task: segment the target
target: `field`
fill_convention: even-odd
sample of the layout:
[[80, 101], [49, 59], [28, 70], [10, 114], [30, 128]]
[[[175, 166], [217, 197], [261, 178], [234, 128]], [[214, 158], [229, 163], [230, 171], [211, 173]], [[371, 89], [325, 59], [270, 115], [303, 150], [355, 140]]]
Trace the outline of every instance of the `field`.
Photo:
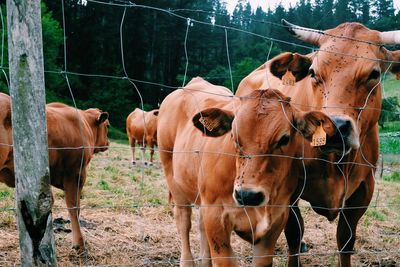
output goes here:
[[[168, 204], [168, 194], [158, 157], [153, 166], [148, 167], [140, 164], [134, 167], [130, 164], [130, 151], [125, 141], [119, 142], [113, 141], [108, 151], [96, 156], [90, 164], [89, 177], [83, 191], [82, 202], [81, 223], [88, 250], [85, 255], [78, 255], [71, 248], [72, 236], [68, 232], [70, 225], [63, 220], [68, 219], [62, 191], [53, 189], [55, 199], [54, 218], [62, 218], [55, 233], [58, 261], [60, 266], [92, 265], [155, 266], [177, 266], [179, 259], [179, 243], [171, 208]], [[371, 206], [360, 222], [357, 235], [356, 253], [353, 257], [354, 266], [400, 266], [400, 194], [399, 155], [393, 155], [384, 161], [385, 170], [381, 179], [378, 170], [376, 191]], [[306, 202], [301, 202], [306, 225], [305, 240], [310, 247], [309, 252], [304, 254], [303, 261], [307, 266], [336, 266], [335, 222], [330, 223], [322, 217], [315, 214], [308, 206]], [[0, 184], [0, 266], [13, 266], [19, 262], [18, 234], [13, 210], [13, 190]], [[251, 246], [234, 235], [234, 249], [236, 254], [242, 258], [240, 266], [250, 266], [252, 253]], [[287, 249], [284, 240], [281, 235], [276, 249], [275, 266], [285, 266]], [[199, 247], [197, 225], [198, 208], [193, 208], [193, 222], [191, 237], [194, 255], [198, 257]]]

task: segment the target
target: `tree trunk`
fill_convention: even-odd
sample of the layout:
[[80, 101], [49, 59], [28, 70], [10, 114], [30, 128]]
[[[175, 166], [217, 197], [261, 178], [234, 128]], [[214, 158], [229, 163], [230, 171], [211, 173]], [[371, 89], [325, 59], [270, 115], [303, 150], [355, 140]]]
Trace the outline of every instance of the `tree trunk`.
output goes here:
[[16, 182], [16, 211], [19, 231], [21, 262], [23, 266], [57, 266], [55, 251], [51, 210], [53, 202], [50, 186], [50, 179], [48, 163], [48, 152], [45, 103], [44, 74], [43, 59], [40, 0], [7, 0], [8, 36], [10, 76], [10, 92], [12, 103], [13, 147]]

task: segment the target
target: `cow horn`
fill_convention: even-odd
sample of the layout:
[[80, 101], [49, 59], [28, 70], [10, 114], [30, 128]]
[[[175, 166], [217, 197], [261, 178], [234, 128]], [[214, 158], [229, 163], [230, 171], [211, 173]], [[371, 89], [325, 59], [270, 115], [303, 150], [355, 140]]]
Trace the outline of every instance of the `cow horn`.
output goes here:
[[382, 32], [380, 33], [381, 43], [384, 44], [400, 44], [400, 30], [396, 30], [398, 31], [392, 31]]
[[290, 23], [284, 19], [280, 20], [284, 26], [286, 26], [288, 31], [293, 35], [294, 35], [301, 40], [310, 43], [314, 45], [319, 45], [319, 41], [320, 37], [325, 33], [323, 31], [307, 28], [295, 25], [295, 24]]

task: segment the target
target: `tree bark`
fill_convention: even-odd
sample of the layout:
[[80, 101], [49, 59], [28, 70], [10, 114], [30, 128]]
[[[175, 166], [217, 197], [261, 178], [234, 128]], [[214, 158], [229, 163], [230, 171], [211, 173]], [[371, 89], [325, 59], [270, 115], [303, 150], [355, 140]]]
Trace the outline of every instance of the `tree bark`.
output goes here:
[[52, 225], [52, 217], [51, 210], [53, 202], [50, 185], [45, 104], [44, 72], [43, 57], [40, 0], [7, 0], [8, 41], [10, 73], [10, 92], [12, 103], [13, 147], [16, 182], [16, 210], [20, 241], [20, 252], [22, 266], [57, 266]]

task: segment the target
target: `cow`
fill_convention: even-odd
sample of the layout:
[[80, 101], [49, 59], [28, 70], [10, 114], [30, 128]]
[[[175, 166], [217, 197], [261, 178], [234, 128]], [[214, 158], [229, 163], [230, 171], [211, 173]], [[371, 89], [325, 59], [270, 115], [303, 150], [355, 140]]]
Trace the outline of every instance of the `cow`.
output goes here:
[[249, 95], [237, 98], [225, 87], [216, 86], [198, 77], [193, 79], [182, 89], [178, 89], [167, 96], [160, 106], [158, 122], [158, 139], [160, 158], [166, 178], [171, 200], [174, 204], [174, 214], [181, 241], [180, 266], [193, 266], [193, 258], [190, 247], [189, 236], [191, 225], [191, 204], [200, 205], [200, 254], [203, 266], [208, 266], [212, 262], [213, 266], [237, 266], [230, 243], [231, 232], [235, 231], [240, 237], [254, 245], [254, 266], [271, 266], [276, 241], [284, 227], [289, 213], [289, 203], [297, 184], [299, 174], [294, 173], [291, 169], [292, 164], [301, 165], [301, 160], [293, 160], [300, 155], [304, 137], [310, 140], [317, 128], [322, 127], [329, 137], [335, 132], [333, 122], [321, 112], [301, 112], [290, 104], [290, 99], [277, 90], [272, 89], [252, 91]]
[[14, 168], [12, 144], [11, 116], [11, 101], [9, 96], [3, 93], [0, 93], [0, 182], [4, 183], [8, 186], [14, 186]]
[[136, 143], [143, 147], [144, 150], [146, 146], [150, 148], [150, 162], [153, 162], [154, 149], [154, 145], [157, 145], [157, 123], [158, 109], [152, 110], [148, 112], [142, 110], [137, 107], [134, 111], [129, 114], [126, 120], [126, 130], [131, 148], [132, 154], [132, 164], [136, 164], [135, 151], [135, 147]]
[[[95, 108], [84, 110], [74, 108], [61, 103], [51, 103], [46, 105], [49, 155], [49, 161], [51, 184], [55, 187], [65, 191], [65, 200], [71, 221], [71, 225], [73, 238], [73, 248], [79, 251], [84, 251], [85, 247], [78, 219], [80, 211], [80, 200], [81, 192], [87, 176], [87, 167], [91, 159], [95, 153], [102, 152], [108, 149], [109, 141], [107, 136], [109, 124], [108, 117], [108, 113]], [[12, 146], [0, 146], [0, 157], [2, 166], [0, 166], [0, 182], [4, 182], [11, 187], [15, 187], [15, 176], [13, 163]], [[0, 94], [0, 101], [1, 105], [0, 112], [0, 119], [3, 123], [0, 126], [0, 138], [2, 143], [12, 144], [11, 131], [11, 119], [10, 98], [6, 95]]]
[[[306, 55], [295, 53], [283, 53], [269, 60], [251, 73], [240, 82], [236, 95], [243, 96], [261, 88], [275, 87], [292, 99], [292, 103], [304, 111], [312, 109], [319, 110], [331, 118], [338, 130], [334, 136], [326, 140], [327, 144], [315, 149], [308, 144], [304, 147], [306, 162], [306, 175], [300, 175], [299, 187], [292, 198], [293, 206], [297, 205], [298, 196], [310, 203], [315, 211], [331, 221], [339, 216], [336, 236], [339, 253], [339, 266], [350, 266], [356, 235], [357, 224], [369, 205], [374, 191], [374, 173], [379, 154], [378, 120], [381, 106], [381, 76], [388, 71], [395, 73], [400, 79], [400, 51], [390, 51], [384, 48], [383, 44], [400, 44], [400, 31], [382, 32], [371, 30], [359, 23], [344, 23], [332, 29], [321, 31], [300, 27], [283, 20], [283, 24], [287, 27], [288, 31], [299, 39], [319, 47], [316, 51]], [[298, 207], [294, 207], [291, 211], [285, 231], [290, 253], [289, 266], [301, 266], [299, 255], [304, 227], [304, 223]]]

